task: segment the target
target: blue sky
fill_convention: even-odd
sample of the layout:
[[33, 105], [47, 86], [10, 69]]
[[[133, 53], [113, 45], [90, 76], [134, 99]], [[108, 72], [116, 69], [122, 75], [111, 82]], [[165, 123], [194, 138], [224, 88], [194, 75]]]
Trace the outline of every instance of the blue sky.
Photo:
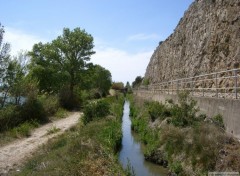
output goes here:
[[154, 50], [157, 46], [159, 42], [165, 40], [173, 31], [181, 18], [193, 0], [101, 0], [12, 0], [0, 0], [1, 5], [0, 18], [0, 23], [5, 26], [6, 32], [4, 38], [5, 41], [10, 43], [12, 47], [11, 53], [14, 55], [21, 49], [29, 51], [34, 43], [51, 41], [61, 34], [64, 27], [72, 29], [79, 27], [85, 30], [94, 37], [95, 48], [96, 54], [93, 56], [91, 61], [96, 64], [99, 64], [111, 71], [113, 81], [132, 82], [139, 75], [144, 76], [147, 65]]

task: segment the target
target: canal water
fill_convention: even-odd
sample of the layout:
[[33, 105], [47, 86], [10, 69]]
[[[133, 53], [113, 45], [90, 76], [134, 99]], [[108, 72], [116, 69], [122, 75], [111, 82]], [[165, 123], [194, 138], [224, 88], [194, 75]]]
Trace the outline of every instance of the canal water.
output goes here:
[[136, 175], [137, 176], [166, 176], [167, 174], [167, 170], [160, 166], [147, 161], [145, 161], [143, 153], [143, 147], [140, 142], [136, 140], [131, 129], [131, 121], [129, 115], [130, 110], [129, 106], [130, 106], [128, 101], [125, 101], [124, 107], [122, 127], [123, 136], [122, 141], [122, 148], [119, 155], [119, 159], [124, 168], [126, 169], [129, 162], [133, 168]]

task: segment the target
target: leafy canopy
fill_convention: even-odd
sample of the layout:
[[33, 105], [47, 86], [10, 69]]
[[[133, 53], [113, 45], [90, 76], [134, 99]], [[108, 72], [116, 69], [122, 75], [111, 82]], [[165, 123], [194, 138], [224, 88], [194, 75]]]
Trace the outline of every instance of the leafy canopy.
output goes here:
[[39, 86], [40, 90], [47, 92], [58, 92], [64, 84], [68, 86], [72, 95], [75, 86], [81, 83], [81, 76], [88, 66], [87, 60], [89, 61], [91, 55], [95, 53], [93, 50], [94, 45], [93, 42], [93, 37], [84, 30], [77, 28], [71, 31], [68, 27], [63, 29], [63, 34], [56, 39], [49, 43], [44, 44], [40, 42], [40, 43], [34, 45], [32, 51], [28, 53], [32, 57], [31, 70], [31, 74], [39, 80]]

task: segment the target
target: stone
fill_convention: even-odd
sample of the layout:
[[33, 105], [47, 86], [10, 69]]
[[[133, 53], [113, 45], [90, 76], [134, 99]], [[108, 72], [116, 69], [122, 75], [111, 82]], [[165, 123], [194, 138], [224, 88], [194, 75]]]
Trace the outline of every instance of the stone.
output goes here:
[[173, 33], [164, 41], [159, 43], [152, 56], [146, 70], [145, 78], [149, 80], [150, 84], [158, 83], [171, 80], [175, 80], [180, 78], [191, 77], [198, 75], [238, 68], [239, 68], [240, 58], [240, 46], [239, 48], [240, 40], [240, 0], [232, 0], [228, 1], [216, 0], [197, 0], [191, 4], [189, 8], [184, 14]]

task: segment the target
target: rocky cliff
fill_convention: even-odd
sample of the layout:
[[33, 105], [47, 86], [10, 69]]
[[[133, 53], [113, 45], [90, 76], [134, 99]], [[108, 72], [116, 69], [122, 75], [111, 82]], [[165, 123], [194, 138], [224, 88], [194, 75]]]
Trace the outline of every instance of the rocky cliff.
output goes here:
[[192, 3], [177, 26], [173, 34], [168, 37], [164, 42], [160, 42], [159, 45], [154, 52], [151, 58], [144, 77], [149, 80], [150, 84], [175, 79], [192, 76], [235, 68], [239, 68], [240, 62], [240, 0], [197, 0]]

